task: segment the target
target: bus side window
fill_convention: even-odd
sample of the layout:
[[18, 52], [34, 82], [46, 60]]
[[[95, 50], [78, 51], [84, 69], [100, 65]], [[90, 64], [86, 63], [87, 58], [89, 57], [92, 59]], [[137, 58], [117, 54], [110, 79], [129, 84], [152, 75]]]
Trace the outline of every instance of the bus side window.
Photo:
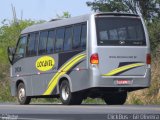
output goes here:
[[81, 29], [81, 25], [80, 24], [78, 25], [74, 25], [74, 29], [73, 40], [73, 49], [79, 49], [80, 47], [80, 41]]
[[18, 43], [15, 54], [14, 59], [15, 60], [16, 60], [25, 56], [26, 46], [27, 41], [27, 37], [26, 36], [22, 36], [24, 37], [21, 37]]
[[32, 56], [36, 55], [35, 46], [36, 42], [35, 35], [36, 37], [35, 33], [32, 33], [28, 35], [28, 44], [26, 54], [26, 56]]
[[82, 49], [86, 49], [86, 45], [87, 35], [87, 25], [86, 24], [82, 24], [82, 28], [81, 37], [81, 47]]
[[34, 47], [35, 55], [37, 55], [38, 45], [39, 36], [39, 32], [36, 32], [35, 35], [35, 46]]
[[65, 34], [64, 47], [64, 51], [72, 50], [72, 32], [73, 28], [71, 27], [67, 27], [65, 30]]
[[49, 31], [48, 35], [47, 48], [47, 54], [49, 54], [53, 53], [54, 49], [55, 37], [55, 31], [51, 30], [53, 31]]
[[64, 35], [64, 28], [58, 28], [56, 31], [56, 43], [55, 46], [56, 44], [55, 49], [56, 52], [60, 52], [63, 51], [63, 47]]
[[48, 31], [42, 31], [40, 34], [39, 42], [39, 46], [38, 49], [39, 47], [38, 54], [41, 55], [42, 55], [46, 53], [46, 45], [47, 41]]

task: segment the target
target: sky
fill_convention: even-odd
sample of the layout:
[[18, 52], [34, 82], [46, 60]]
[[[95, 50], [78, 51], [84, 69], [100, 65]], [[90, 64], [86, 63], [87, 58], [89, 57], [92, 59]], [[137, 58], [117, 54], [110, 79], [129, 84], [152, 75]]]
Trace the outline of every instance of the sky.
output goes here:
[[[1, 0], [0, 7], [0, 22], [5, 19], [12, 20], [13, 17], [11, 4], [15, 7], [16, 11], [17, 18], [19, 18], [20, 19], [22, 15], [22, 19], [42, 20], [46, 20], [48, 21], [56, 17], [57, 14], [62, 15], [64, 11], [68, 11], [71, 15], [73, 18], [73, 16], [77, 16], [85, 14], [90, 13], [92, 12], [90, 8], [86, 6], [86, 1], [93, 1], [91, 0], [3, 0], [3, 3]], [[23, 15], [21, 14], [22, 12], [23, 14]]]

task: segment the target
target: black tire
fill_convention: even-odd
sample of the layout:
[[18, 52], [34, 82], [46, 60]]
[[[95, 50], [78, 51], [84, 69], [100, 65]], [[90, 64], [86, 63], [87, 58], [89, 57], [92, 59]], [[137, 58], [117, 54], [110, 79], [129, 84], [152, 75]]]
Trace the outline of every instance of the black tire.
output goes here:
[[116, 92], [118, 93], [113, 93], [105, 95], [103, 98], [106, 103], [106, 104], [111, 105], [122, 105], [126, 102], [127, 96], [127, 92]]
[[60, 86], [60, 97], [62, 104], [67, 105], [80, 105], [81, 104], [83, 99], [82, 95], [79, 94], [81, 93], [76, 92], [78, 93], [72, 93], [70, 90], [69, 82], [66, 80], [62, 81], [62, 82]]
[[26, 96], [26, 92], [25, 85], [22, 83], [21, 82], [18, 86], [17, 96], [19, 104], [24, 105], [26, 105], [30, 103], [31, 99], [30, 97]]

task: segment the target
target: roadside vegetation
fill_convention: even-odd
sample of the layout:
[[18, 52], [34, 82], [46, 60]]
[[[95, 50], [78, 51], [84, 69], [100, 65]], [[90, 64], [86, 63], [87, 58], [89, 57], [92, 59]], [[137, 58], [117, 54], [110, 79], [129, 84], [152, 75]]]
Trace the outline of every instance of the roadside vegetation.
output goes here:
[[4, 20], [1, 22], [2, 26], [0, 26], [0, 101], [6, 102], [15, 101], [15, 98], [13, 97], [11, 97], [10, 89], [9, 72], [10, 74], [9, 69], [10, 65], [8, 60], [7, 53], [7, 47], [10, 46], [15, 46], [21, 31], [22, 30], [28, 26], [39, 23], [44, 22], [42, 21], [38, 21], [24, 20], [20, 20], [16, 23], [13, 21], [8, 20]]
[[[160, 23], [159, 16], [152, 16], [152, 18], [148, 18], [145, 11], [142, 8], [144, 15], [145, 21], [148, 28], [149, 35], [151, 44], [152, 58], [152, 63], [151, 68], [152, 66], [152, 72], [151, 87], [143, 90], [139, 90], [134, 92], [129, 93], [129, 95], [126, 104], [160, 104]], [[1, 20], [0, 33], [0, 102], [15, 102], [16, 98], [12, 97], [10, 92], [9, 71], [9, 64], [7, 56], [7, 47], [10, 46], [15, 46], [21, 31], [22, 30], [26, 27], [35, 24], [40, 23], [45, 21], [20, 20], [19, 20], [15, 23], [14, 21], [6, 20], [2, 21]], [[93, 9], [91, 10], [98, 11], [96, 10], [103, 11], [114, 11], [120, 9], [122, 10], [120, 11], [128, 11], [125, 9], [121, 9], [124, 7], [121, 3], [117, 5], [122, 5], [118, 7], [115, 3], [108, 3], [102, 2], [103, 0], [100, 0], [101, 2], [97, 3], [99, 1], [97, 0], [96, 1], [95, 3], [89, 2], [87, 2], [87, 5]], [[82, 102], [84, 103], [102, 104], [104, 103], [102, 100], [98, 99], [92, 100], [94, 99], [87, 99]], [[34, 99], [33, 102], [44, 102], [59, 103], [58, 99], [52, 100], [54, 99], [42, 99], [38, 100]], [[66, 16], [70, 17], [70, 14], [67, 12], [65, 12]], [[63, 18], [65, 17], [62, 17], [57, 15], [57, 17]], [[111, 6], [113, 7], [109, 9], [110, 5]], [[143, 8], [143, 3], [141, 3], [141, 4]], [[108, 6], [108, 9], [105, 8]], [[160, 15], [160, 13], [157, 14]], [[124, 1], [126, 0], [121, 0]]]

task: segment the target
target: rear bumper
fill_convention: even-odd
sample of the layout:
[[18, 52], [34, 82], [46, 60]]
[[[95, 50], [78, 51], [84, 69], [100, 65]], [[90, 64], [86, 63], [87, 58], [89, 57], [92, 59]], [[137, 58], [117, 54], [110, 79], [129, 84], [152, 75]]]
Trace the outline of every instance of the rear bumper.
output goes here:
[[[91, 84], [91, 87], [102, 87], [117, 88], [145, 88], [150, 86], [151, 76], [151, 70], [149, 67], [146, 71], [146, 74], [143, 76], [106, 76], [108, 77], [100, 76], [100, 75], [98, 71], [99, 70], [94, 69], [92, 72], [92, 77], [90, 76], [91, 78], [89, 79], [93, 82], [89, 82], [93, 84]], [[133, 81], [132, 82], [132, 84], [124, 85], [119, 85], [115, 84], [115, 81], [120, 79], [124, 79]]]

